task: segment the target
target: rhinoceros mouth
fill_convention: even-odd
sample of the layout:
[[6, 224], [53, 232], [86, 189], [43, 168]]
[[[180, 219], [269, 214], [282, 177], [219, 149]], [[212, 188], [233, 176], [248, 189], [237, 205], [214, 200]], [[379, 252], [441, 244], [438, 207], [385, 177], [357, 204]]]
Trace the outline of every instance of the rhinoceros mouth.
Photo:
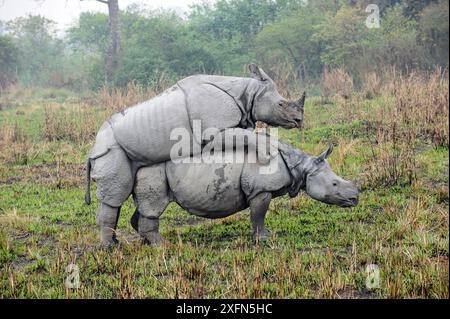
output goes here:
[[300, 128], [298, 129], [302, 128], [302, 120], [298, 119], [299, 120], [294, 120], [295, 123], [297, 128]]
[[299, 128], [300, 128], [300, 123], [296, 122], [298, 121], [292, 120], [286, 120], [286, 123], [282, 125], [281, 126], [286, 129]]
[[346, 208], [353, 207], [357, 206], [358, 202], [358, 199], [356, 198], [350, 198], [348, 199], [342, 200], [339, 206], [342, 207]]

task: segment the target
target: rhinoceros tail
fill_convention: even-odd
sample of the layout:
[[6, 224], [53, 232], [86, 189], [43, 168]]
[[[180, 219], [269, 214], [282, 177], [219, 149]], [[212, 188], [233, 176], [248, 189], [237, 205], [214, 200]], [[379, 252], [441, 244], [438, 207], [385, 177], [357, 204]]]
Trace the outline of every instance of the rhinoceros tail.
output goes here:
[[86, 169], [86, 184], [85, 203], [88, 205], [92, 204], [91, 203], [90, 189], [91, 171], [91, 159], [89, 159], [87, 160]]

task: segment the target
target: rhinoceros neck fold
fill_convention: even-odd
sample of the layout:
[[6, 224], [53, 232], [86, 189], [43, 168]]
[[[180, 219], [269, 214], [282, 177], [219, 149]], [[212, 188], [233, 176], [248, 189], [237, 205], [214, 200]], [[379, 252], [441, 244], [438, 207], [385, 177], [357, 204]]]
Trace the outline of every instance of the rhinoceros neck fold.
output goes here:
[[298, 195], [299, 191], [306, 187], [306, 181], [308, 170], [308, 162], [309, 156], [302, 152], [287, 144], [280, 143], [279, 151], [284, 162], [288, 170], [291, 177], [291, 185], [288, 191], [290, 197], [294, 197]]
[[211, 79], [205, 78], [203, 83], [206, 84], [211, 85], [222, 91], [231, 97], [235, 102], [242, 114], [240, 122], [240, 127], [245, 128], [255, 128], [255, 121], [253, 111], [253, 105], [255, 98], [255, 96], [258, 92], [257, 88], [253, 88], [251, 84], [253, 80], [249, 78], [217, 77], [211, 77]]
[[251, 80], [249, 79], [244, 90], [242, 92], [241, 96], [239, 97], [239, 101], [242, 105], [242, 107], [240, 106], [243, 116], [241, 120], [241, 126], [245, 128], [255, 128], [255, 122], [256, 122], [254, 114], [254, 105], [255, 97], [258, 91], [250, 89], [251, 84]]
[[254, 85], [254, 80], [249, 78], [248, 77], [245, 88], [242, 92], [241, 97], [240, 95], [239, 100], [243, 106], [244, 111], [243, 113], [243, 117], [241, 120], [241, 126], [245, 128], [255, 128], [255, 124], [257, 120], [255, 114], [255, 110], [254, 106], [255, 100], [256, 95], [259, 93], [260, 87]]

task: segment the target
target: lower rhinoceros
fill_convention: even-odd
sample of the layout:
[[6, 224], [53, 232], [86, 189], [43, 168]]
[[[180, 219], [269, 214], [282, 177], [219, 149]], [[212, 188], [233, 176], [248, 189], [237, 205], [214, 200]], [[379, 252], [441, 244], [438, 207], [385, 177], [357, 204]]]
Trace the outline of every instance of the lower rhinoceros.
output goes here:
[[[332, 146], [318, 157], [310, 156], [288, 145], [279, 143], [279, 154], [271, 161], [276, 164], [276, 169], [270, 174], [261, 174], [262, 163], [257, 162], [251, 163], [245, 159], [242, 163], [235, 162], [223, 163], [206, 162], [198, 163], [178, 163], [169, 161], [138, 169], [134, 191], [134, 199], [137, 208], [131, 220], [133, 228], [149, 243], [157, 244], [163, 240], [158, 230], [160, 216], [170, 202], [176, 202], [183, 208], [193, 214], [208, 218], [221, 218], [235, 213], [250, 207], [250, 215], [253, 228], [254, 240], [267, 238], [270, 234], [264, 225], [264, 219], [271, 199], [288, 193], [290, 197], [296, 196], [300, 190], [304, 190], [312, 198], [325, 203], [346, 207], [356, 206], [358, 202], [358, 188], [353, 182], [347, 181], [336, 175], [331, 169], [326, 160], [332, 151]], [[112, 214], [109, 226], [113, 234], [117, 223], [116, 215]]]
[[[121, 205], [132, 192], [136, 171], [141, 167], [163, 162], [171, 159], [171, 150], [177, 142], [173, 135], [174, 131], [182, 129], [188, 132], [191, 136], [193, 147], [191, 154], [198, 154], [203, 146], [212, 140], [221, 140], [221, 135], [225, 129], [234, 128], [235, 135], [246, 135], [249, 129], [254, 128], [256, 120], [272, 125], [288, 128], [301, 127], [303, 116], [304, 95], [297, 101], [287, 101], [277, 91], [275, 83], [264, 71], [252, 63], [249, 67], [252, 78], [203, 75], [190, 76], [180, 81], [159, 95], [148, 101], [126, 109], [114, 115], [102, 125], [97, 135], [95, 144], [90, 152], [87, 164], [87, 178], [86, 203], [90, 204], [90, 175], [97, 184], [97, 196], [101, 204], [97, 214], [97, 222], [101, 227], [109, 225], [111, 216], [117, 219]], [[217, 130], [217, 136], [208, 136], [203, 133], [212, 128]], [[111, 233], [102, 233], [103, 241], [112, 241]], [[193, 134], [193, 128], [198, 122], [201, 127], [199, 135]], [[270, 154], [269, 158], [275, 154]]]

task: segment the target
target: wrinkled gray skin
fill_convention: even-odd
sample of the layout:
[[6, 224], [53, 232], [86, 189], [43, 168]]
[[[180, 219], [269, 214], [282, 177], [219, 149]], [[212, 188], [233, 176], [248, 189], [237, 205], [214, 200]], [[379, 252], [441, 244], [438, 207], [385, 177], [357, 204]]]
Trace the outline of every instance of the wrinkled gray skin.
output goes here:
[[[163, 162], [170, 160], [170, 149], [179, 140], [170, 140], [172, 129], [184, 128], [192, 134], [194, 120], [200, 120], [202, 132], [209, 128], [216, 128], [222, 132], [206, 140], [199, 141], [195, 137], [192, 142], [200, 148], [211, 140], [218, 141], [222, 139], [223, 129], [234, 128], [234, 135], [246, 135], [249, 129], [253, 129], [257, 120], [271, 125], [289, 128], [301, 127], [303, 119], [304, 94], [298, 101], [287, 101], [277, 92], [276, 85], [263, 70], [252, 64], [248, 67], [252, 77], [248, 78], [205, 75], [198, 75], [187, 77], [152, 99], [113, 115], [100, 129], [97, 135], [95, 144], [90, 152], [87, 167], [86, 203], [90, 205], [90, 175], [97, 184], [97, 196], [101, 204], [97, 214], [97, 222], [108, 238], [111, 228], [115, 228], [116, 218], [110, 217], [117, 215], [122, 204], [132, 193], [136, 171], [141, 167]], [[264, 160], [268, 160], [276, 154], [269, 154]], [[236, 140], [247, 141], [243, 139]]]
[[134, 197], [137, 208], [131, 220], [132, 225], [148, 243], [157, 244], [163, 241], [158, 229], [160, 216], [170, 202], [176, 202], [186, 210], [195, 215], [208, 218], [221, 218], [236, 213], [250, 206], [254, 240], [266, 239], [271, 233], [264, 227], [264, 219], [271, 199], [288, 193], [292, 197], [297, 196], [300, 190], [304, 190], [310, 197], [322, 202], [343, 207], [351, 207], [358, 204], [358, 188], [353, 182], [347, 181], [336, 175], [329, 166], [325, 159], [332, 153], [332, 147], [317, 157], [310, 156], [288, 145], [280, 144], [280, 151], [278, 161], [278, 169], [275, 173], [265, 175], [260, 173], [261, 164], [245, 162], [241, 164], [234, 163], [222, 164], [188, 164], [169, 162], [162, 163], [142, 168], [137, 172], [136, 183], [134, 190]]

